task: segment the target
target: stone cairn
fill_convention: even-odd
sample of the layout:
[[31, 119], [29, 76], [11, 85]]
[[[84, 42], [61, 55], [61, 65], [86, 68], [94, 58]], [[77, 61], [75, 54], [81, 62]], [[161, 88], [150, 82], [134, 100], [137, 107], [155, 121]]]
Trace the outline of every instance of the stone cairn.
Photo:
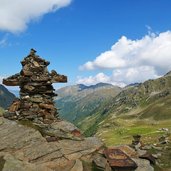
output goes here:
[[20, 99], [16, 99], [9, 108], [8, 112], [4, 115], [6, 118], [20, 120], [29, 120], [33, 121], [37, 123], [41, 123], [50, 124], [54, 122], [54, 121], [58, 119], [58, 113], [53, 101], [55, 96], [57, 96], [58, 95], [54, 93], [54, 89], [52, 85], [53, 83], [57, 83], [62, 82], [62, 83], [67, 82], [67, 77], [63, 75], [59, 75], [56, 71], [52, 70], [49, 74], [47, 67], [50, 63], [36, 55], [36, 51], [33, 49], [31, 49], [30, 54], [21, 61], [22, 67], [22, 69], [20, 73], [16, 74], [5, 79], [3, 79], [3, 84], [7, 85], [8, 86], [19, 86], [20, 88]]

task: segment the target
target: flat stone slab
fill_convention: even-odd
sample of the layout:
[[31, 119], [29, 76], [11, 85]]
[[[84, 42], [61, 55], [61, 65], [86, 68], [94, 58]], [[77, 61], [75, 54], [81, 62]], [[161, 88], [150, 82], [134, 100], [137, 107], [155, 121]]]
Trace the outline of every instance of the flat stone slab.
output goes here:
[[[0, 116], [1, 125], [0, 123], [0, 145], [1, 157], [9, 158], [8, 161], [10, 163], [10, 161], [22, 165], [22, 163], [28, 165], [25, 167], [31, 167], [33, 163], [35, 168], [39, 165], [40, 166], [46, 166], [51, 165], [55, 163], [56, 168], [61, 167], [61, 165], [67, 165], [68, 161], [72, 161], [73, 160], [77, 161], [75, 167], [79, 167], [80, 171], [82, 168], [79, 159], [84, 156], [91, 155], [103, 146], [103, 143], [98, 139], [94, 137], [86, 138], [83, 140], [66, 140], [66, 139], [54, 142], [48, 143], [38, 130], [22, 125], [15, 121], [8, 120]], [[9, 165], [7, 162], [8, 166], [4, 165], [8, 169]]]
[[106, 157], [108, 161], [110, 166], [115, 169], [120, 168], [134, 169], [137, 168], [137, 164], [127, 155], [122, 151], [119, 149], [108, 149], [110, 148], [104, 150], [104, 154]]

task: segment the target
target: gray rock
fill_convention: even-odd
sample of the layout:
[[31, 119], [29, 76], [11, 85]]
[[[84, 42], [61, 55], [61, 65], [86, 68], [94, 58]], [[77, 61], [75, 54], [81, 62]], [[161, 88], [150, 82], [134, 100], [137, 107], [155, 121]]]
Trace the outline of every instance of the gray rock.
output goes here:
[[111, 169], [107, 161], [107, 159], [102, 156], [103, 155], [98, 154], [94, 156], [93, 157], [93, 162], [96, 168], [100, 170], [106, 170], [106, 171]]
[[158, 154], [152, 154], [153, 157], [157, 159], [163, 155], [160, 153], [156, 153]]
[[[84, 139], [81, 137], [77, 137], [72, 134], [72, 132], [70, 132], [70, 130], [58, 127], [57, 124], [59, 122], [55, 122], [55, 124], [51, 123], [53, 124], [52, 126], [50, 125], [47, 127], [42, 128], [42, 133], [48, 136], [55, 137], [60, 140], [61, 139], [67, 139], [80, 141]], [[67, 124], [66, 125], [67, 127]]]
[[14, 112], [4, 112], [3, 115], [3, 117], [8, 118], [12, 118], [16, 117], [16, 113]]
[[76, 162], [75, 160], [71, 160], [73, 161], [69, 161], [65, 162], [64, 160], [64, 163], [60, 165], [58, 164], [57, 166], [56, 162], [51, 163], [53, 162], [51, 162], [47, 164], [49, 168], [50, 167], [52, 170], [57, 171], [70, 171], [74, 166]]
[[59, 129], [64, 131], [67, 132], [71, 132], [76, 129], [79, 130], [76, 126], [69, 122], [62, 120], [61, 121], [55, 122], [51, 124], [51, 128], [55, 129]]
[[102, 156], [103, 155], [96, 155], [94, 156], [93, 157], [93, 163], [94, 163], [96, 168], [103, 170], [105, 170], [107, 163], [107, 159]]
[[133, 159], [136, 163], [138, 167], [135, 171], [154, 171], [154, 168], [151, 166], [149, 161], [144, 159]]
[[69, 171], [83, 171], [83, 166], [81, 161], [77, 159], [75, 164], [74, 167]]
[[142, 150], [138, 149], [137, 152], [139, 156], [146, 154], [148, 152], [146, 150]]
[[63, 154], [68, 155], [75, 153], [81, 153], [83, 155], [87, 155], [94, 152], [99, 149], [103, 146], [103, 144], [100, 140], [95, 137], [88, 137], [90, 138], [86, 138], [82, 141], [66, 140], [62, 140], [58, 142]]
[[[77, 160], [87, 156], [91, 155], [103, 146], [103, 143], [98, 139], [94, 137], [86, 138], [83, 140], [72, 140], [66, 139], [48, 143], [45, 138], [41, 135], [39, 131], [34, 128], [19, 124], [18, 122], [5, 119], [6, 118], [1, 118], [2, 122], [0, 126], [0, 151], [5, 154], [0, 156], [4, 156], [5, 161], [4, 170], [2, 171], [8, 171], [11, 169], [13, 171], [17, 170], [17, 171], [21, 170], [22, 166], [24, 171], [35, 170], [32, 168], [36, 168], [35, 171], [42, 170], [38, 168], [46, 167], [50, 169], [46, 171], [48, 171], [52, 168], [60, 168], [67, 164], [68, 161]], [[75, 167], [82, 168], [79, 161], [77, 161]], [[14, 169], [11, 168], [15, 165]]]
[[[2, 171], [40, 171], [44, 170], [48, 171], [52, 171], [51, 169], [44, 166], [32, 164], [33, 163], [29, 163], [26, 161], [21, 161], [17, 159], [13, 156], [10, 154], [6, 154], [8, 153], [4, 154], [3, 159], [4, 157], [5, 162], [3, 166]], [[3, 155], [2, 152], [1, 155]]]
[[141, 143], [136, 143], [138, 144], [134, 145], [135, 150], [139, 150], [141, 146]]

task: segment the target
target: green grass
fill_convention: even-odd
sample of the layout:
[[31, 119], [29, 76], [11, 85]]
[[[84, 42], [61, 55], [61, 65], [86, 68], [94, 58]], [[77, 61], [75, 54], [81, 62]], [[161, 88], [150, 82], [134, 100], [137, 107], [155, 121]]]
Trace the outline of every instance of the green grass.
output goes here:
[[171, 130], [171, 120], [156, 122], [158, 121], [148, 120], [132, 120], [114, 119], [120, 124], [117, 124], [121, 126], [112, 126], [112, 123], [110, 127], [111, 128], [105, 128], [101, 127], [98, 131], [97, 136], [98, 136], [104, 141], [107, 146], [122, 144], [129, 144], [131, 143], [133, 138], [131, 137], [134, 135], [139, 134], [143, 137], [142, 138], [143, 143], [155, 143], [159, 140], [157, 139], [164, 134], [166, 133], [163, 131], [159, 131], [160, 128], [167, 128]]
[[0, 107], [0, 115], [1, 117], [4, 112], [4, 109]]
[[[124, 125], [124, 127], [120, 126], [121, 127], [112, 127], [109, 129], [104, 129], [98, 132], [99, 137], [102, 139], [107, 146], [121, 145], [124, 144], [131, 144], [133, 139], [132, 136], [132, 135], [139, 134], [142, 136], [141, 141], [145, 144], [154, 144], [158, 143], [158, 138], [163, 135], [166, 135], [166, 132], [160, 131], [158, 130], [161, 128], [169, 128], [171, 131], [171, 119], [170, 121], [166, 121], [158, 123], [153, 124], [149, 123], [146, 120], [146, 123], [141, 122], [143, 121], [131, 123], [123, 121]], [[159, 163], [155, 168], [156, 171], [165, 171], [165, 169], [170, 168], [171, 168], [171, 144], [169, 144], [167, 148], [163, 148], [162, 152], [162, 156], [158, 159], [158, 163]], [[161, 151], [157, 151], [156, 149], [151, 149], [153, 150], [152, 154], [159, 153], [157, 152], [161, 153]], [[171, 142], [171, 135], [169, 138]]]
[[162, 152], [162, 155], [159, 159], [160, 164], [162, 168], [171, 168], [171, 144], [169, 144], [166, 149], [165, 148]]

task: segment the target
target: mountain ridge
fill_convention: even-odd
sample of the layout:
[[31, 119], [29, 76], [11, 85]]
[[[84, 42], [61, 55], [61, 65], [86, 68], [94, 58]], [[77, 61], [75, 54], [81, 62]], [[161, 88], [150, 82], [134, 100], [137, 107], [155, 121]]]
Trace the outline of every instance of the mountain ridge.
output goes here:
[[[88, 86], [83, 85], [83, 84], [71, 86], [61, 89], [58, 93], [60, 97], [61, 90], [66, 90], [65, 95], [61, 97], [57, 101], [61, 110], [60, 116], [62, 116], [62, 118], [69, 119], [69, 121], [73, 122], [87, 133], [91, 135], [96, 132], [98, 124], [104, 120], [110, 120], [110, 118], [123, 116], [121, 117], [129, 118], [129, 117], [141, 119], [150, 118], [157, 120], [171, 119], [169, 104], [171, 101], [171, 72], [169, 72], [162, 77], [156, 79], [152, 79], [148, 80], [143, 83], [134, 83], [127, 86], [121, 89], [116, 86], [110, 84], [100, 83], [96, 85]], [[117, 93], [112, 94], [110, 91], [113, 87], [114, 88], [118, 89]], [[163, 99], [166, 103], [161, 106]], [[105, 98], [104, 95], [107, 91], [107, 98]], [[86, 110], [90, 108], [92, 110]], [[157, 113], [158, 110], [161, 113]], [[133, 113], [130, 116], [131, 111]]]
[[93, 110], [99, 107], [103, 102], [112, 98], [116, 95], [121, 91], [121, 88], [116, 86], [111, 85], [111, 84], [100, 83], [92, 86], [78, 85], [68, 86], [64, 88], [62, 88], [56, 91], [58, 95], [57, 100], [56, 98], [57, 107], [61, 109], [59, 115], [60, 113], [60, 117], [68, 120], [72, 122], [76, 123], [83, 118], [93, 112]]
[[15, 95], [10, 92], [6, 87], [0, 84], [0, 107], [1, 107], [5, 109], [10, 105], [15, 98]]

